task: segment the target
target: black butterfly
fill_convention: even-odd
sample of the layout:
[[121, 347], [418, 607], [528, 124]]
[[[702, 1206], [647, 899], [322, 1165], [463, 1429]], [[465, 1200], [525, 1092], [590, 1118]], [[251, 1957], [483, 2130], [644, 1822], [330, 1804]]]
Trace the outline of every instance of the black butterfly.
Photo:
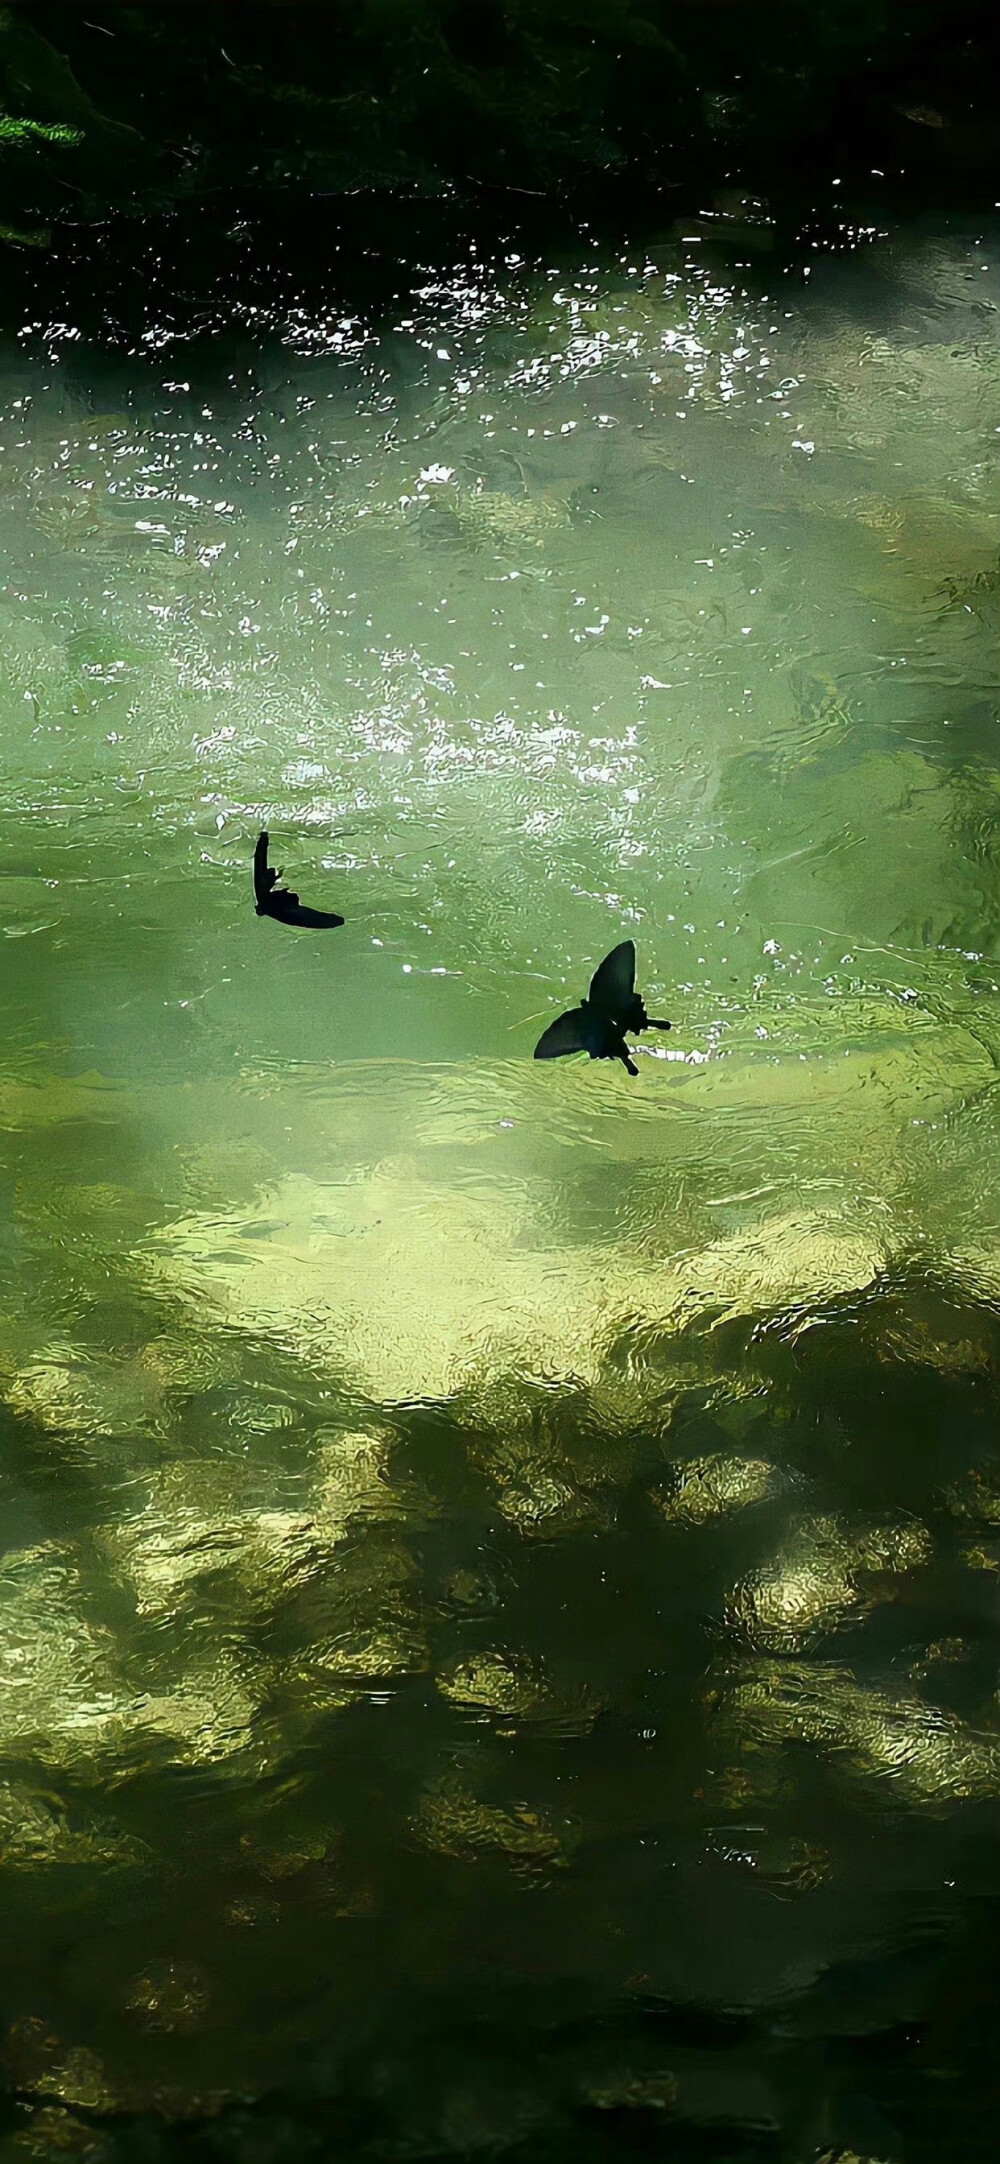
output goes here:
[[554, 1058], [584, 1050], [592, 1059], [607, 1058], [620, 1060], [632, 1077], [639, 1074], [625, 1039], [625, 1030], [638, 1034], [647, 1028], [669, 1030], [670, 1022], [648, 1017], [641, 997], [635, 991], [635, 943], [630, 939], [619, 944], [600, 965], [592, 979], [588, 999], [550, 1024], [535, 1048], [535, 1059]]
[[278, 890], [278, 882], [282, 877], [282, 871], [271, 868], [268, 863], [269, 834], [263, 830], [258, 837], [254, 853], [254, 890], [256, 915], [270, 916], [285, 924], [317, 929], [341, 927], [345, 920], [339, 915], [313, 909], [300, 903], [298, 895], [286, 889]]

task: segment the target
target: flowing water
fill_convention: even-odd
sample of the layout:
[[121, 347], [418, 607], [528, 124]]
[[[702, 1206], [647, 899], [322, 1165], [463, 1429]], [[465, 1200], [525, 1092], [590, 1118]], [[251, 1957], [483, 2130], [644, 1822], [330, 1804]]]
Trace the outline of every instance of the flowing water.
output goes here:
[[[742, 265], [702, 227], [639, 248], [428, 266], [385, 318], [254, 315], [200, 346], [153, 322], [135, 352], [91, 352], [70, 324], [27, 323], [0, 358], [1, 931], [0, 1983], [7, 2079], [0, 2157], [279, 2159], [462, 2157], [971, 2158], [992, 2153], [989, 1923], [1000, 1777], [996, 1659], [1000, 1510], [1000, 923], [994, 464], [1000, 409], [995, 232], [853, 233], [807, 277], [781, 273], [751, 208]], [[637, 1081], [604, 1062], [533, 1066], [533, 1043], [614, 943], [636, 938], [642, 991], [673, 1032], [642, 1041]], [[254, 918], [249, 867], [259, 827], [304, 898], [348, 920], [321, 938]]]

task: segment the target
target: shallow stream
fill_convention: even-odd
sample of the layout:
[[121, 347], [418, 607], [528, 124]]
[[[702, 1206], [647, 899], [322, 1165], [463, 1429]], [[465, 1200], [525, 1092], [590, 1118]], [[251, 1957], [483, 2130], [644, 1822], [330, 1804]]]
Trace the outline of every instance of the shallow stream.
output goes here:
[[[224, 342], [191, 346], [156, 324], [133, 355], [90, 352], [70, 324], [30, 324], [0, 354], [0, 998], [0, 1991], [8, 2086], [0, 2158], [445, 2158], [985, 2159], [996, 2134], [982, 2077], [1000, 1757], [996, 1662], [1000, 1511], [1000, 784], [996, 684], [997, 233], [960, 227], [850, 233], [805, 276], [780, 272], [762, 213], [724, 202], [681, 235], [537, 264], [516, 253], [427, 267], [388, 319], [247, 316]], [[634, 937], [646, 1003], [674, 1025], [639, 1048], [637, 1081], [607, 1063], [533, 1064], [533, 1043], [617, 940]], [[296, 889], [348, 921], [320, 937], [254, 918], [249, 867], [260, 826]]]

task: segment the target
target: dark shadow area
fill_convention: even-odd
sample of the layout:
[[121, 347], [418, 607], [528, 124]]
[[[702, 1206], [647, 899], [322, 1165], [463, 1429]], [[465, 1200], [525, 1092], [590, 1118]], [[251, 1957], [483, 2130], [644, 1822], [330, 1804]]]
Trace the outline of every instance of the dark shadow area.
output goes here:
[[[974, 2164], [992, 2154], [996, 2106], [996, 1616], [1000, 1323], [957, 1286], [916, 1276], [832, 1305], [790, 1343], [780, 1318], [694, 1330], [668, 1356], [687, 1375], [655, 1418], [602, 1428], [587, 1394], [526, 1388], [393, 1415], [385, 1501], [356, 1518], [334, 1564], [238, 1610], [225, 1544], [203, 1527], [201, 1571], [175, 1615], [134, 1626], [128, 1672], [154, 1698], [199, 1636], [220, 1629], [272, 1678], [243, 1753], [216, 1768], [137, 1727], [99, 1801], [83, 1761], [59, 1772], [41, 1731], [5, 1749], [4, 1787], [59, 1820], [65, 1858], [4, 1874], [2, 1986], [9, 2104], [0, 2154], [132, 2159], [435, 2158], [489, 2153], [512, 2164], [638, 2156], [780, 2160], [849, 2156]], [[35, 1555], [45, 1555], [45, 1494], [59, 1450], [18, 1420], [3, 1435], [8, 1481], [31, 1502]], [[329, 1434], [330, 1401], [280, 1354], [244, 1348], [259, 1391], [298, 1393], [297, 1433]], [[105, 1547], [74, 1629], [112, 1632], [125, 1613]], [[564, 1502], [535, 1521], [509, 1500], [512, 1447], [523, 1494], [557, 1474]], [[70, 1855], [113, 1812], [119, 1859]], [[203, 1429], [209, 1406], [191, 1400], [184, 1422]], [[114, 1526], [114, 1489], [91, 1515]]]
[[725, 231], [736, 252], [753, 250], [761, 195], [787, 248], [836, 245], [838, 225], [862, 203], [894, 216], [925, 206], [978, 209], [992, 200], [997, 141], [994, 12], [979, 1], [777, 1], [765, 9], [737, 0], [342, 0], [311, 6], [273, 5], [7, 8], [0, 23], [0, 225], [8, 312], [65, 310], [86, 334], [127, 342], [166, 325], [191, 330], [325, 300], [367, 312], [394, 294], [408, 265], [504, 237], [546, 249], [587, 233], [658, 229], [699, 212]]

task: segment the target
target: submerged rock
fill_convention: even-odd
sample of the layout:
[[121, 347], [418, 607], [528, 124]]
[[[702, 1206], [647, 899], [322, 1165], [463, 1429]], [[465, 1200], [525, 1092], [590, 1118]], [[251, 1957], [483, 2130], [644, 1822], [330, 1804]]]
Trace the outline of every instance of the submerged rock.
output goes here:
[[200, 2027], [210, 2002], [211, 1992], [207, 1975], [201, 1963], [188, 1960], [157, 1960], [151, 1962], [131, 1983], [125, 2004], [141, 2029], [151, 2034], [183, 2035], [192, 2033]]
[[550, 1683], [541, 1663], [499, 1648], [458, 1660], [437, 1677], [437, 1688], [450, 1703], [471, 1713], [493, 1719], [500, 1734], [514, 1734], [526, 1723], [567, 1734], [586, 1734], [593, 1726], [599, 1707], [582, 1692], [564, 1694]]
[[265, 1771], [281, 1753], [278, 1740], [259, 1718], [275, 1679], [267, 1662], [249, 1646], [237, 1644], [201, 1653], [168, 1680], [166, 1687], [138, 1693], [121, 1706], [116, 1737], [123, 1776], [145, 1763], [218, 1768], [242, 1760], [248, 1770]]
[[776, 1557], [746, 1577], [735, 1591], [728, 1610], [733, 1623], [754, 1645], [773, 1651], [795, 1651], [849, 1623], [860, 1623], [876, 1604], [877, 1592], [864, 1588], [864, 1577], [885, 1573], [904, 1573], [927, 1562], [933, 1549], [926, 1528], [910, 1520], [858, 1530], [833, 1517], [800, 1518]]
[[847, 1781], [879, 1785], [871, 1792], [904, 1809], [937, 1811], [968, 1801], [994, 1797], [1000, 1792], [1000, 1744], [996, 1737], [973, 1730], [954, 1715], [909, 1696], [861, 1684], [843, 1666], [770, 1659], [737, 1670], [732, 1679], [713, 1692], [716, 1720], [721, 1734], [752, 1752], [773, 1752], [790, 1743], [808, 1743], [832, 1760]]
[[333, 1865], [338, 1859], [341, 1838], [337, 1830], [326, 1826], [313, 1828], [307, 1833], [292, 1831], [282, 1832], [280, 1823], [271, 1830], [247, 1831], [240, 1837], [240, 1856], [258, 1873], [271, 1883], [294, 1879], [304, 1872]]
[[573, 525], [568, 501], [556, 494], [531, 491], [512, 493], [477, 484], [471, 487], [447, 486], [436, 491], [433, 503], [423, 518], [434, 518], [435, 527], [452, 524], [458, 537], [469, 547], [491, 547], [503, 553], [542, 548]]
[[990, 429], [1000, 376], [995, 347], [986, 336], [971, 341], [967, 333], [962, 342], [934, 340], [905, 345], [898, 337], [859, 332], [855, 326], [845, 322], [824, 341], [816, 336], [811, 343], [811, 383], [799, 388], [797, 408], [825, 449], [842, 448], [872, 452], [901, 441], [908, 448], [915, 432], [936, 449], [939, 444], [953, 449], [957, 432], [974, 437]]
[[66, 2045], [40, 2016], [26, 2016], [15, 2021], [8, 2032], [3, 2053], [10, 2081], [15, 2088], [42, 2097], [54, 2098], [63, 2104], [100, 2114], [114, 2111], [126, 2101], [97, 2055], [85, 2045]]
[[149, 1860], [148, 1852], [139, 1843], [111, 1825], [98, 1821], [75, 1822], [61, 1808], [28, 1788], [0, 1782], [0, 1869], [27, 1871], [69, 1865], [84, 1867], [90, 1873], [111, 1867], [134, 1866]]
[[[31, 2154], [46, 2156], [65, 2152], [95, 2159], [110, 2154], [104, 2142], [97, 2143], [98, 2130], [91, 2125], [87, 2130], [94, 2139], [94, 2148], [81, 2142], [76, 2131], [82, 2123], [71, 2116], [73, 2111], [86, 2112], [99, 2119], [121, 2114], [153, 2113], [165, 2122], [214, 2117], [231, 2098], [223, 2089], [196, 2091], [114, 2074], [103, 2059], [87, 2045], [69, 2044], [39, 2015], [26, 2015], [15, 2020], [8, 2031], [3, 2054], [11, 2087], [25, 2096], [55, 2101], [55, 2106], [70, 2106], [69, 2114], [48, 2103], [31, 2117], [26, 2133], [35, 2137], [25, 2144]], [[52, 2145], [47, 2149], [39, 2145], [48, 2138]]]
[[8, 1758], [38, 1758], [48, 1765], [79, 1771], [91, 1762], [120, 1703], [122, 1683], [115, 1642], [109, 1631], [90, 1622], [84, 1610], [82, 1579], [68, 1551], [50, 1544], [6, 1555], [0, 1568], [0, 1751]]
[[346, 1538], [351, 1529], [363, 1524], [407, 1523], [411, 1527], [425, 1522], [434, 1512], [433, 1500], [411, 1481], [397, 1477], [391, 1462], [392, 1437], [386, 1431], [361, 1430], [336, 1433], [321, 1441], [315, 1469], [320, 1479], [312, 1492], [312, 1517], [318, 1538], [331, 1547]]
[[678, 2103], [679, 2085], [676, 2075], [668, 2070], [652, 2073], [615, 2068], [598, 2075], [587, 2076], [582, 2085], [582, 2099], [592, 2109], [607, 2113], [631, 2112], [675, 2112]]
[[788, 1476], [763, 1459], [731, 1457], [716, 1453], [685, 1461], [675, 1469], [670, 1487], [652, 1490], [652, 1499], [667, 1519], [684, 1524], [700, 1525], [768, 1500], [782, 1493], [788, 1484]]
[[101, 1445], [125, 1432], [155, 1434], [160, 1429], [165, 1411], [163, 1383], [155, 1370], [141, 1356], [116, 1359], [84, 1345], [51, 1345], [43, 1357], [28, 1361], [11, 1376], [7, 1386], [8, 1401], [15, 1410], [59, 1435], [63, 1444], [84, 1459], [99, 1453]]
[[515, 1864], [529, 1867], [567, 1861], [568, 1833], [559, 1831], [545, 1815], [524, 1804], [506, 1806], [490, 1805], [476, 1797], [457, 1773], [446, 1775], [425, 1790], [412, 1824], [422, 1844], [466, 1861], [499, 1852]]
[[325, 1575], [302, 1606], [301, 1639], [282, 1667], [282, 1691], [300, 1705], [306, 1721], [318, 1713], [352, 1703], [366, 1689], [383, 1688], [430, 1667], [428, 1620], [420, 1595], [420, 1573], [407, 1548], [388, 1531], [372, 1530], [365, 1539], [351, 1546]]
[[127, 1661], [109, 1629], [92, 1623], [86, 1614], [81, 1576], [65, 1551], [40, 1547], [7, 1558], [0, 1572], [0, 1751], [9, 1758], [34, 1761], [88, 1783], [121, 1781], [145, 1764], [221, 1765], [254, 1749], [265, 1760], [271, 1747], [257, 1721], [271, 1685], [271, 1672], [259, 1654], [220, 1635], [218, 1641], [175, 1655], [165, 1680], [160, 1663], [155, 1680], [145, 1681], [135, 1657]]
[[238, 1484], [227, 1467], [217, 1462], [182, 1461], [153, 1478], [148, 1506], [138, 1515], [106, 1529], [100, 1540], [113, 1574], [133, 1590], [139, 1615], [169, 1617], [213, 1594], [230, 1617], [245, 1617], [274, 1608], [316, 1569], [328, 1542], [308, 1513], [238, 1507]]
[[54, 2164], [55, 2159], [80, 2159], [82, 2164], [110, 2164], [111, 2150], [104, 2132], [60, 2105], [48, 2104], [35, 2108], [13, 2139], [17, 2153], [38, 2160], [38, 2164]]

